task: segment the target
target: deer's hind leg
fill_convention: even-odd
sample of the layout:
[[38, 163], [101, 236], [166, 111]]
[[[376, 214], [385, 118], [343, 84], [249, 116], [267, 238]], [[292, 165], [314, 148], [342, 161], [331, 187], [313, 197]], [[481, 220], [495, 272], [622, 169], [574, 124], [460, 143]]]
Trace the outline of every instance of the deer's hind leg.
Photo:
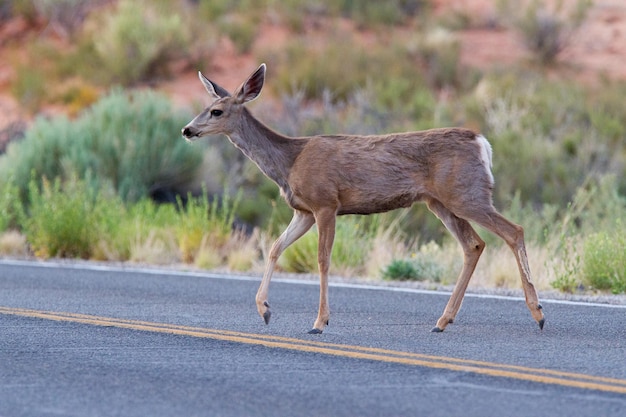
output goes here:
[[452, 322], [456, 316], [461, 306], [469, 282], [486, 244], [477, 234], [468, 221], [458, 217], [448, 209], [438, 200], [432, 199], [427, 201], [428, 208], [438, 217], [457, 240], [462, 247], [464, 255], [464, 263], [453, 292], [444, 310], [443, 314], [438, 320], [436, 326], [431, 330], [434, 332], [442, 332], [448, 324]]
[[314, 216], [310, 213], [300, 211], [296, 210], [290, 223], [287, 228], [273, 244], [271, 248], [262, 281], [256, 295], [256, 301], [257, 309], [260, 315], [264, 320], [266, 324], [269, 324], [271, 313], [269, 304], [267, 300], [268, 296], [269, 286], [276, 262], [285, 249], [293, 243], [309, 230], [315, 222]]
[[492, 232], [504, 240], [514, 253], [517, 263], [524, 292], [527, 305], [533, 317], [537, 322], [540, 328], [543, 329], [545, 320], [535, 287], [532, 282], [529, 264], [524, 241], [524, 232], [522, 227], [510, 221], [500, 214], [493, 208], [484, 212], [474, 214], [471, 219]]

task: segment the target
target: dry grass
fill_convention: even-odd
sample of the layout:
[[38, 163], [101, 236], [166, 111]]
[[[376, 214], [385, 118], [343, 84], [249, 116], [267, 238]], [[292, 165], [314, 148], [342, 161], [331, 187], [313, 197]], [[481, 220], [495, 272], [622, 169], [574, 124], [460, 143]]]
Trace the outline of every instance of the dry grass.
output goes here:
[[25, 257], [29, 254], [26, 238], [24, 235], [16, 231], [11, 230], [0, 234], [0, 255], [15, 257]]
[[[450, 239], [441, 245], [433, 242], [423, 245], [418, 248], [410, 248], [398, 242], [394, 245], [388, 242], [376, 241], [368, 260], [366, 261], [368, 276], [380, 277], [382, 269], [394, 260], [401, 259], [427, 259], [442, 268], [441, 285], [455, 285], [463, 265], [463, 254], [461, 248], [456, 241]], [[496, 245], [492, 244], [487, 246], [480, 259], [470, 282], [470, 287], [483, 288], [521, 289], [521, 281], [515, 257], [511, 250], [505, 245]], [[538, 290], [552, 289], [550, 284], [555, 278], [553, 268], [548, 267], [552, 251], [546, 247], [530, 244], [527, 249], [534, 284]]]
[[225, 248], [227, 252], [226, 261], [229, 270], [234, 271], [249, 271], [254, 269], [260, 265], [260, 257], [258, 232], [255, 231], [251, 236], [247, 236], [243, 233], [234, 233]]
[[409, 253], [408, 248], [397, 238], [383, 234], [379, 234], [374, 239], [370, 252], [364, 262], [364, 272], [367, 278], [379, 278], [384, 268], [391, 263], [394, 259], [408, 257]]
[[146, 237], [138, 236], [131, 245], [130, 261], [135, 262], [146, 263], [160, 265], [176, 263], [180, 261], [180, 254], [174, 233], [159, 233], [155, 231], [150, 231]]
[[232, 234], [225, 243], [216, 242], [210, 235], [205, 234], [198, 250], [194, 257], [194, 265], [203, 269], [214, 269], [225, 266], [231, 271], [235, 271], [242, 272], [257, 269], [261, 263], [260, 254], [260, 244], [259, 233], [255, 231], [250, 237], [240, 232], [236, 232]]
[[209, 245], [203, 242], [195, 258], [194, 265], [200, 268], [209, 270], [217, 268], [222, 265], [223, 260], [221, 255], [216, 249]]
[[[518, 268], [514, 254], [506, 245], [491, 245], [487, 246], [478, 264], [470, 285], [474, 287], [487, 288], [522, 289], [521, 282]], [[534, 284], [537, 290], [543, 290], [552, 289], [550, 282], [554, 279], [552, 271], [545, 267], [546, 263], [550, 256], [550, 251], [545, 248], [534, 245], [527, 245], [527, 251]]]

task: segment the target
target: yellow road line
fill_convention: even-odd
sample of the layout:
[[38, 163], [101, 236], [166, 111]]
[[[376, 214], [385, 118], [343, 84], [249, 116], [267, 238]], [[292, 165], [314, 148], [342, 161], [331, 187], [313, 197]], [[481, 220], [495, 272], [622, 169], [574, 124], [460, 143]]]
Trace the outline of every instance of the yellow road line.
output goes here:
[[473, 373], [550, 384], [586, 389], [626, 394], [626, 380], [536, 368], [430, 355], [351, 345], [346, 345], [268, 335], [158, 323], [62, 312], [55, 312], [16, 308], [0, 307], [0, 314], [44, 319], [49, 320], [144, 331], [218, 340], [292, 350], [330, 355], [356, 359], [360, 359]]

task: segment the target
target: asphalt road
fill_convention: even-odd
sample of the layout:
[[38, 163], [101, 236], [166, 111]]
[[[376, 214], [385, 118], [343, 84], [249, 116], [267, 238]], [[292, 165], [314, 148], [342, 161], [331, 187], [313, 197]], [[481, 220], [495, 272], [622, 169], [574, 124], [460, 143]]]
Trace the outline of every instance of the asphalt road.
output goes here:
[[322, 335], [307, 335], [316, 315], [318, 288], [312, 284], [274, 280], [270, 292], [273, 314], [269, 327], [257, 315], [254, 300], [258, 279], [178, 272], [0, 261], [0, 416], [492, 416], [626, 416], [626, 308], [542, 300], [547, 319], [541, 332], [521, 300], [501, 297], [468, 296], [455, 322], [442, 333], [429, 332], [447, 302], [447, 294], [409, 290], [393, 290], [343, 285], [330, 285], [331, 323]]

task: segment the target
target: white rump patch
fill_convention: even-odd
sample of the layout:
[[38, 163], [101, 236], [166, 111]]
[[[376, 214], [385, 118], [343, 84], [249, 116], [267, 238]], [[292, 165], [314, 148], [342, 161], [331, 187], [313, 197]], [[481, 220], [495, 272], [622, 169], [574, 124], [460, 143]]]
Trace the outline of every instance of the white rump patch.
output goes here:
[[480, 154], [482, 162], [485, 167], [486, 171], [488, 173], [492, 186], [495, 182], [492, 172], [492, 148], [489, 142], [484, 136], [479, 134], [476, 138], [480, 148]]

